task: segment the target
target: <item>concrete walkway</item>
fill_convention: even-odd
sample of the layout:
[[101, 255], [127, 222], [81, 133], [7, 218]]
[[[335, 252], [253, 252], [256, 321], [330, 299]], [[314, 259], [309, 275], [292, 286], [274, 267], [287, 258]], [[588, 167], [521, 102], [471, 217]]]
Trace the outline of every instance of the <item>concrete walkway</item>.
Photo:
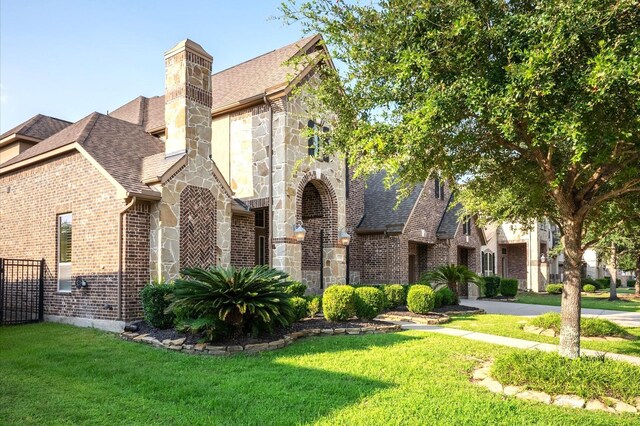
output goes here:
[[[453, 336], [471, 340], [517, 348], [538, 350], [546, 352], [558, 352], [558, 345], [543, 343], [521, 339], [506, 337], [451, 328], [442, 327], [403, 322], [394, 322], [401, 325], [403, 329], [435, 333]], [[640, 357], [611, 353], [605, 353], [605, 357], [611, 359], [629, 362], [640, 366]], [[602, 355], [602, 352], [592, 350], [582, 349], [581, 353], [588, 356]]]
[[[508, 302], [477, 300], [462, 300], [461, 304], [468, 306], [476, 307], [484, 310], [490, 314], [501, 314], [514, 315], [526, 317], [533, 317], [548, 312], [560, 312], [560, 307], [556, 306], [538, 305]], [[624, 327], [640, 327], [640, 313], [609, 310], [593, 309], [582, 308], [582, 315], [586, 317], [597, 317], [609, 320]]]

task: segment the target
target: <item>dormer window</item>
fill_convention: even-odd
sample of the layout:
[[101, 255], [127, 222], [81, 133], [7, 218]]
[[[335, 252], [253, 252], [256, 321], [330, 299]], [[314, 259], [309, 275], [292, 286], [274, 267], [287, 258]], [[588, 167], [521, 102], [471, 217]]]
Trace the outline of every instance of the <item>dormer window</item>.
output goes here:
[[463, 235], [471, 235], [471, 219], [470, 217], [466, 217], [463, 222]]

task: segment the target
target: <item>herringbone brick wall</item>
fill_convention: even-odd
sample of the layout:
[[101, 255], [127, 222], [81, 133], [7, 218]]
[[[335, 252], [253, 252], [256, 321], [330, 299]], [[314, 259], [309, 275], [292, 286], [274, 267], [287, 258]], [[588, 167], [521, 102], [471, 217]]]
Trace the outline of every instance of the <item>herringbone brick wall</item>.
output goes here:
[[216, 264], [216, 199], [208, 189], [194, 186], [186, 186], [180, 194], [180, 268], [197, 267], [208, 268]]

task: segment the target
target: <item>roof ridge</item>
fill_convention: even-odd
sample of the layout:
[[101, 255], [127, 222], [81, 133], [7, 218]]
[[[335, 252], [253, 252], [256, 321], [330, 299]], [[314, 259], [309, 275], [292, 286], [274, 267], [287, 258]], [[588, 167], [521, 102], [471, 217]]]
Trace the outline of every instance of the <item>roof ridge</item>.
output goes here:
[[19, 134], [24, 133], [27, 131], [37, 123], [43, 116], [43, 115], [39, 113], [29, 119], [20, 130], [15, 132], [15, 134]]
[[101, 114], [97, 112], [94, 112], [87, 116], [89, 119], [83, 128], [76, 140], [77, 143], [81, 145], [85, 142], [88, 137], [93, 129]]
[[[273, 53], [277, 51], [283, 50], [292, 46], [304, 40], [307, 40], [307, 42], [316, 36], [317, 34], [303, 38], [298, 40], [294, 42], [273, 50], [267, 52], [246, 60], [237, 64], [231, 66], [220, 71], [213, 73], [212, 76], [214, 76], [230, 70], [237, 67], [252, 61]], [[304, 45], [300, 45], [298, 51], [300, 51]]]

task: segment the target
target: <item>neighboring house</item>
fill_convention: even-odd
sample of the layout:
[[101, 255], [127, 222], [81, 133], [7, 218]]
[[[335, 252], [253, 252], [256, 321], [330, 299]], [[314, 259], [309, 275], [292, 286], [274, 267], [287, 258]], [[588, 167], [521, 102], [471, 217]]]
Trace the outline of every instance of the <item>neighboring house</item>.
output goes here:
[[[250, 266], [267, 263], [307, 283], [313, 293], [333, 284], [347, 282], [414, 282], [424, 270], [446, 263], [463, 263], [478, 271], [480, 244], [484, 241], [472, 218], [460, 223], [454, 209], [445, 210], [453, 201], [447, 186], [431, 181], [416, 187], [413, 194], [394, 211], [395, 191], [382, 191], [380, 178], [374, 176], [368, 184], [354, 179], [343, 158], [318, 156], [318, 139], [306, 137], [302, 129], [318, 126], [321, 119], [306, 115], [304, 103], [290, 92], [298, 83], [312, 81], [317, 61], [331, 61], [318, 34], [212, 75], [212, 58], [200, 45], [185, 39], [165, 54], [165, 96], [138, 97], [107, 115], [94, 112], [73, 124], [40, 115], [0, 137], [1, 143], [23, 143], [26, 134], [33, 146], [14, 148], [0, 167], [0, 258], [46, 259], [45, 318], [113, 329], [142, 316], [139, 292], [151, 279], [173, 280], [184, 267], [220, 265]], [[315, 61], [305, 68], [282, 65], [288, 59], [301, 54], [309, 54]], [[27, 131], [36, 123], [45, 123], [37, 137]], [[302, 240], [299, 228], [307, 231]]]
[[[591, 249], [586, 249], [583, 255], [582, 276], [594, 279], [605, 278], [611, 278], [611, 271], [609, 270], [609, 266], [603, 259], [599, 257], [596, 251]], [[634, 279], [634, 271], [624, 271], [620, 269], [617, 269], [616, 274], [617, 274], [617, 278], [621, 280], [621, 285], [626, 286], [628, 280]]]
[[483, 275], [496, 275], [506, 278], [518, 279], [520, 290], [538, 292], [545, 292], [546, 285], [551, 282], [561, 282], [563, 274], [562, 256], [553, 257], [548, 254], [549, 250], [559, 243], [559, 234], [555, 226], [547, 220], [534, 222], [529, 228], [516, 223], [491, 224], [486, 227], [487, 244], [482, 246], [482, 269]]
[[39, 114], [19, 125], [0, 135], [0, 164], [1, 164], [22, 153], [39, 142], [58, 132], [71, 124], [70, 122]]

